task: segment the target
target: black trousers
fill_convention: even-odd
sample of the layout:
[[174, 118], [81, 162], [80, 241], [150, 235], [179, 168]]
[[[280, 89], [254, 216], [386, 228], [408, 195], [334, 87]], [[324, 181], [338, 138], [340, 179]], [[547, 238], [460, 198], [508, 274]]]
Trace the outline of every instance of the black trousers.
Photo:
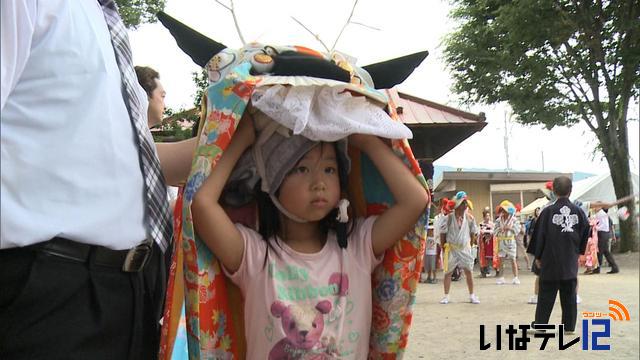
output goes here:
[[160, 249], [154, 244], [153, 253], [143, 271], [135, 273], [126, 273], [115, 267], [106, 267], [21, 248], [0, 251], [0, 359], [157, 359], [159, 344], [159, 321], [162, 311], [164, 295], [164, 261]]
[[597, 254], [599, 266], [602, 266], [602, 261], [603, 255], [613, 270], [618, 270], [618, 266], [609, 249], [609, 242], [611, 237], [610, 232], [600, 232], [599, 230], [598, 235], [598, 256]]
[[576, 291], [577, 279], [549, 281], [541, 279], [539, 285], [539, 292], [535, 315], [535, 324], [548, 324], [549, 319], [553, 309], [557, 293], [560, 292], [560, 298], [562, 313], [562, 324], [564, 324], [564, 329], [568, 331], [574, 331], [576, 326], [577, 312]]

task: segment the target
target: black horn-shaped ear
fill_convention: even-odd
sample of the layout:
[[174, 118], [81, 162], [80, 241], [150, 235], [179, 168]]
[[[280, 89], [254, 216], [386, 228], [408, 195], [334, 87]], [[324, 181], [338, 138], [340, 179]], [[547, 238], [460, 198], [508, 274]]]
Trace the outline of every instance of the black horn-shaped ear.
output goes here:
[[226, 48], [226, 46], [213, 40], [194, 30], [165, 13], [161, 11], [156, 14], [160, 21], [170, 32], [175, 39], [178, 45], [185, 53], [191, 57], [194, 62], [204, 68], [211, 58], [222, 50]]
[[427, 56], [429, 51], [423, 51], [378, 63], [368, 65], [363, 67], [370, 75], [374, 83], [374, 87], [377, 89], [389, 89], [398, 84], [402, 83]]

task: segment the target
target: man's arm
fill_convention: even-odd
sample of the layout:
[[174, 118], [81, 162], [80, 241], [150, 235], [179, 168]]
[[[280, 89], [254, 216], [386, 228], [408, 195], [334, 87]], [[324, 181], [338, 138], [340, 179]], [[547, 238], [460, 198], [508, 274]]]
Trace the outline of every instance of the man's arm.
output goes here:
[[185, 181], [188, 176], [191, 169], [191, 163], [197, 143], [197, 137], [195, 137], [190, 139], [173, 143], [156, 143], [156, 146], [163, 174], [167, 185], [178, 186]]
[[14, 89], [24, 69], [30, 54], [37, 14], [36, 7], [36, 1], [2, 0], [0, 3], [0, 12], [2, 15], [2, 21], [0, 21], [0, 77], [2, 80], [0, 83], [0, 111], [4, 110], [5, 103], [9, 95]]
[[626, 196], [616, 200], [612, 202], [597, 201], [593, 201], [588, 203], [589, 207], [595, 211], [598, 211], [599, 209], [606, 208], [611, 208], [620, 204], [634, 200], [634, 198], [638, 195], [636, 194], [633, 194]]

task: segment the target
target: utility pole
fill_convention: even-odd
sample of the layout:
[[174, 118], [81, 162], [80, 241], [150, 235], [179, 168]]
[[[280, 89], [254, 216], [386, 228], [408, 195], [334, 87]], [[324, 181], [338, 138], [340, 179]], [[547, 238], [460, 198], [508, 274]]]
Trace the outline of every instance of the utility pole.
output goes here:
[[545, 151], [541, 150], [541, 154], [542, 168], [542, 172], [545, 172], [544, 157], [544, 152]]
[[506, 170], [508, 174], [510, 171], [509, 154], [508, 133], [508, 127], [507, 122], [508, 124], [507, 115], [507, 111], [505, 111], [504, 118], [504, 144], [506, 160]]

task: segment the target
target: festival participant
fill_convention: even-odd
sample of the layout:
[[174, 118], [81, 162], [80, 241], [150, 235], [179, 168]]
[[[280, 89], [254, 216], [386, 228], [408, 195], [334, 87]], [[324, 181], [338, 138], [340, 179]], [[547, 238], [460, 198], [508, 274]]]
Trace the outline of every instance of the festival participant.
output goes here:
[[423, 266], [423, 272], [421, 275], [421, 281], [426, 283], [433, 284], [437, 283], [436, 276], [436, 266], [437, 244], [435, 239], [434, 230], [434, 226], [430, 225], [428, 228]]
[[478, 228], [474, 218], [466, 209], [471, 205], [467, 195], [465, 191], [459, 191], [453, 199], [454, 203], [454, 211], [446, 216], [441, 223], [440, 232], [440, 238], [441, 244], [444, 250], [444, 296], [440, 302], [442, 304], [448, 304], [452, 273], [453, 269], [458, 265], [463, 269], [465, 276], [469, 293], [469, 301], [474, 304], [479, 304], [480, 300], [474, 293], [472, 271], [474, 263], [474, 258], [472, 252], [471, 243], [477, 238]]
[[490, 275], [493, 262], [493, 253], [494, 247], [493, 242], [494, 234], [494, 224], [491, 218], [491, 211], [489, 207], [485, 207], [483, 211], [483, 220], [479, 225], [480, 229], [479, 242], [479, 259], [481, 270], [481, 276], [484, 277]]
[[[521, 223], [519, 219], [520, 217], [520, 212], [521, 208], [520, 204], [515, 204], [516, 212], [515, 217], [518, 222], [519, 226], [519, 231], [516, 235], [516, 242], [517, 246], [516, 255], [516, 264], [518, 259], [521, 255], [525, 257], [526, 269], [530, 269], [531, 267], [530, 261], [526, 251], [525, 243], [526, 229], [523, 223]], [[516, 269], [520, 270], [520, 266], [518, 264]]]
[[615, 234], [613, 230], [613, 225], [611, 220], [607, 213], [609, 207], [603, 207], [597, 211], [595, 215], [596, 221], [596, 226], [598, 241], [598, 267], [593, 270], [591, 274], [596, 274], [600, 273], [600, 269], [603, 255], [612, 269], [607, 274], [615, 274], [619, 272], [619, 268], [613, 256], [610, 251], [610, 243], [612, 238], [615, 239]]
[[[306, 47], [251, 43], [234, 50], [201, 34], [162, 12], [157, 16], [176, 39], [178, 45], [207, 72], [209, 82], [199, 144], [184, 194], [181, 240], [198, 253], [184, 252], [187, 326], [191, 356], [206, 358], [362, 358], [397, 351], [405, 346], [400, 340], [379, 338], [385, 334], [375, 328], [385, 320], [372, 314], [389, 314], [387, 324], [406, 334], [408, 322], [397, 313], [410, 314], [410, 299], [417, 282], [399, 279], [407, 274], [417, 281], [420, 270], [407, 264], [419, 255], [426, 234], [427, 185], [405, 139], [413, 137], [410, 131], [399, 119], [384, 90], [403, 81], [426, 56], [426, 51], [360, 68], [353, 58], [338, 52], [322, 53]], [[384, 249], [392, 243], [405, 250], [384, 252], [384, 266], [375, 267]], [[354, 171], [348, 175], [347, 140]], [[168, 318], [176, 318], [176, 308], [167, 309]], [[179, 299], [175, 290], [168, 298]], [[353, 203], [350, 208], [346, 199], [350, 195]], [[375, 342], [385, 349], [370, 347]], [[349, 221], [349, 210], [355, 218]]]
[[166, 92], [160, 80], [160, 76], [158, 72], [152, 68], [144, 66], [135, 66], [135, 70], [138, 81], [147, 94], [149, 104], [147, 113], [148, 121], [148, 126], [151, 128], [161, 123], [165, 107], [165, 100]]
[[[580, 265], [584, 266], [587, 268], [584, 273], [586, 275], [592, 274], [594, 269], [599, 268], [598, 249], [598, 240], [597, 221], [595, 216], [590, 216], [585, 212], [588, 217], [590, 229], [590, 234], [585, 252], [585, 253], [580, 256]], [[579, 202], [575, 202], [576, 205], [582, 208], [582, 204]]]
[[530, 243], [533, 233], [535, 226], [535, 224], [539, 216], [540, 211], [540, 207], [536, 207], [533, 214], [529, 219], [526, 224], [526, 242], [525, 247], [528, 248], [528, 244]]
[[[134, 66], [136, 76], [140, 85], [146, 92], [148, 99], [148, 106], [147, 115], [149, 128], [152, 128], [162, 123], [165, 107], [165, 100], [166, 92], [161, 82], [159, 73], [151, 67], [143, 66]], [[168, 186], [167, 191], [171, 212], [174, 211], [179, 191], [179, 187], [175, 186]]]
[[[587, 275], [600, 273], [600, 266], [602, 261], [603, 254], [613, 269], [608, 273], [618, 273], [619, 269], [614, 259], [609, 250], [609, 238], [615, 237], [615, 233], [612, 229], [612, 222], [608, 215], [608, 209], [615, 206], [634, 200], [637, 195], [630, 195], [620, 198], [613, 202], [595, 201], [583, 201], [576, 200], [575, 204], [581, 208], [589, 218], [593, 232], [589, 239], [585, 256], [589, 257], [592, 263], [585, 273]], [[600, 235], [604, 235], [604, 239], [600, 240]], [[592, 246], [595, 242], [596, 246]]]
[[556, 296], [559, 290], [562, 310], [562, 322], [566, 333], [574, 333], [577, 315], [577, 294], [576, 290], [578, 266], [578, 255], [584, 253], [587, 244], [589, 229], [588, 221], [583, 211], [569, 200], [572, 187], [571, 179], [565, 176], [561, 176], [554, 179], [553, 184], [553, 190], [557, 197], [557, 201], [544, 209], [541, 213], [536, 232], [536, 241], [535, 259], [540, 275], [540, 286], [534, 324], [547, 324], [554, 305]]
[[518, 277], [518, 270], [516, 260], [517, 245], [516, 242], [516, 236], [520, 231], [520, 224], [515, 215], [516, 209], [514, 205], [508, 200], [503, 200], [499, 206], [499, 215], [495, 222], [495, 237], [498, 244], [499, 269], [501, 277], [497, 279], [496, 284], [501, 285], [505, 283], [504, 274], [504, 263], [507, 259], [511, 264], [513, 276], [512, 283], [516, 285], [520, 284]]
[[434, 217], [433, 221], [434, 231], [434, 238], [436, 241], [437, 250], [436, 251], [436, 270], [443, 269], [443, 250], [440, 241], [440, 233], [441, 223], [450, 212], [452, 211], [455, 204], [454, 202], [449, 200], [447, 197], [443, 197], [439, 202], [438, 213]]
[[[265, 358], [279, 351], [288, 357], [312, 354], [318, 350], [301, 347], [289, 350], [261, 336], [264, 327], [255, 325], [267, 307], [275, 318], [284, 317], [287, 311], [293, 319], [284, 323], [298, 326], [300, 342], [305, 343], [323, 329], [317, 319], [313, 328], [307, 328], [314, 316], [324, 317], [341, 296], [348, 294], [359, 301], [352, 313], [342, 313], [337, 327], [325, 325], [322, 335], [337, 344], [345, 343], [350, 332], [361, 333], [360, 340], [352, 344], [353, 355], [358, 359], [368, 353], [368, 335], [371, 322], [371, 303], [363, 300], [371, 298], [371, 274], [385, 250], [412, 228], [427, 204], [427, 194], [411, 173], [379, 138], [369, 135], [350, 135], [348, 144], [366, 153], [376, 166], [394, 195], [395, 203], [380, 216], [352, 220], [349, 234], [340, 230], [336, 216], [341, 219], [347, 216], [346, 209], [341, 207], [343, 193], [340, 188], [345, 185], [348, 170], [345, 149], [336, 143], [311, 141], [300, 136], [280, 137], [277, 157], [283, 161], [261, 164], [267, 169], [261, 183], [270, 186], [259, 197], [262, 218], [265, 226], [257, 232], [239, 224], [232, 223], [219, 202], [223, 188], [240, 156], [255, 142], [255, 130], [248, 110], [231, 142], [216, 167], [196, 194], [192, 207], [195, 230], [221, 261], [226, 272], [245, 294], [245, 316], [255, 324], [247, 328], [249, 358]], [[286, 338], [292, 329], [275, 326], [273, 339]], [[262, 149], [264, 159], [276, 160], [268, 153], [271, 144], [267, 141]], [[348, 236], [346, 249], [339, 245], [341, 236]], [[295, 277], [291, 277], [291, 269], [295, 269]], [[294, 350], [301, 353], [288, 353]]]

